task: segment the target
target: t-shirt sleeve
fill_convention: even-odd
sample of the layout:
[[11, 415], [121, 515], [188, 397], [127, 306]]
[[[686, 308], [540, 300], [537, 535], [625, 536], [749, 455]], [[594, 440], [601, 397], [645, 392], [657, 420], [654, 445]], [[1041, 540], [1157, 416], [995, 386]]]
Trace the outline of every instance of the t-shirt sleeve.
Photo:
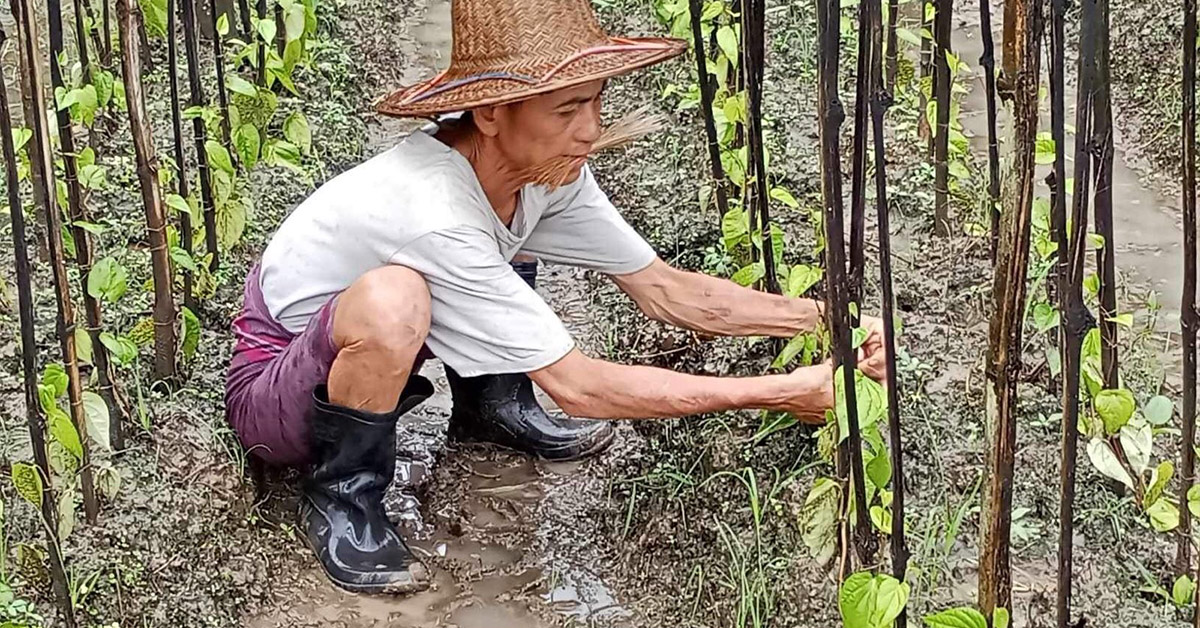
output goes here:
[[614, 275], [626, 274], [645, 269], [656, 257], [655, 251], [622, 217], [596, 182], [589, 167], [585, 165], [578, 181], [551, 193], [551, 205], [535, 227], [520, 252], [551, 262], [576, 266]]
[[434, 354], [465, 377], [488, 374], [526, 372], [546, 367], [562, 358], [574, 348], [574, 342], [564, 326], [548, 305], [515, 272], [499, 253], [486, 233], [472, 227], [456, 227], [428, 233], [408, 243], [393, 255], [389, 261], [416, 270], [425, 278], [432, 300], [432, 322], [426, 343]]

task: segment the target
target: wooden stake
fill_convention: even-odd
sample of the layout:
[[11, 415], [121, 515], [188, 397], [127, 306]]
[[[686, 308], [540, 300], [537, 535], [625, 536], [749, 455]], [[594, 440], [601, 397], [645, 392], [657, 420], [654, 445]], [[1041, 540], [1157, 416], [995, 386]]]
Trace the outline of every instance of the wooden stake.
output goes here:
[[698, 82], [701, 100], [701, 112], [705, 130], [709, 155], [713, 189], [720, 218], [724, 216], [728, 210], [727, 188], [726, 177], [721, 159], [720, 146], [716, 131], [713, 109], [714, 93], [716, 89], [715, 77], [709, 77], [704, 39], [702, 31], [703, 0], [689, 0], [694, 50], [696, 57]]
[[990, 323], [987, 375], [987, 432], [991, 445], [988, 454], [987, 485], [983, 496], [981, 524], [982, 534], [979, 562], [979, 608], [989, 618], [996, 607], [1011, 608], [1011, 563], [1009, 545], [1011, 522], [1013, 464], [1016, 444], [1017, 388], [1021, 366], [1023, 312], [1025, 303], [1035, 174], [1035, 144], [1038, 127], [1038, 97], [1042, 16], [1040, 0], [1014, 0], [1011, 26], [1019, 38], [1014, 49], [1018, 70], [1014, 77], [1013, 92], [1014, 110], [1013, 123], [1014, 135], [1011, 186], [1003, 196], [1002, 235], [993, 281], [994, 312]]
[[1095, 49], [1095, 74], [1091, 146], [1094, 156], [1094, 174], [1095, 178], [1094, 207], [1097, 234], [1103, 238], [1104, 246], [1097, 251], [1097, 266], [1100, 283], [1099, 302], [1099, 323], [1101, 342], [1102, 372], [1105, 388], [1112, 389], [1119, 388], [1117, 341], [1118, 337], [1116, 291], [1115, 248], [1113, 229], [1113, 199], [1112, 188], [1113, 156], [1112, 113], [1110, 87], [1109, 14], [1109, 0], [1096, 0]]
[[213, 34], [213, 49], [217, 86], [216, 90], [221, 119], [222, 144], [234, 159], [237, 153], [232, 149], [228, 98], [225, 77], [225, 60], [223, 52], [223, 38], [217, 28], [218, 14], [218, 8], [215, 0], [210, 0], [209, 7], [210, 24]]
[[997, 130], [997, 105], [995, 53], [990, 11], [990, 0], [979, 0], [981, 19], [981, 30], [983, 51], [979, 61], [984, 72], [986, 99], [988, 136], [988, 163], [989, 181], [988, 188], [990, 231], [991, 240], [989, 253], [991, 261], [995, 263], [997, 249], [999, 245], [1000, 183], [999, 148]]
[[935, 57], [934, 92], [936, 103], [936, 121], [937, 127], [934, 139], [935, 163], [935, 234], [949, 237], [950, 231], [948, 153], [951, 98], [951, 75], [948, 58], [951, 51], [951, 24], [953, 8], [953, 0], [937, 0], [937, 10], [935, 16]]
[[[257, 70], [257, 85], [266, 87], [266, 51], [271, 42], [261, 41], [257, 32], [251, 34], [252, 41], [258, 41]], [[256, 9], [258, 20], [263, 20], [267, 18], [267, 5], [266, 0], [257, 0], [256, 5]]]
[[838, 63], [840, 39], [839, 6], [837, 0], [818, 0], [819, 51], [818, 112], [821, 122], [820, 133], [824, 227], [826, 236], [827, 286], [827, 315], [832, 341], [835, 364], [842, 368], [844, 394], [849, 426], [847, 438], [844, 443], [855, 504], [854, 544], [861, 564], [868, 565], [875, 552], [877, 540], [872, 532], [868, 518], [862, 458], [862, 445], [857, 408], [855, 383], [856, 359], [851, 343], [851, 333], [846, 291], [846, 267], [840, 163], [839, 136], [845, 113], [838, 92]]
[[[19, 41], [20, 83], [22, 107], [26, 127], [33, 129], [33, 121], [38, 115], [38, 109], [43, 108], [47, 93], [35, 91], [30, 83], [31, 67], [35, 63], [40, 65], [40, 59], [31, 62], [27, 55], [24, 39], [29, 36], [40, 42], [39, 23], [36, 21], [30, 24], [18, 25], [17, 37]], [[33, 233], [37, 243], [39, 259], [47, 262], [49, 257], [45, 225], [41, 223], [42, 213], [37, 213], [33, 226]], [[29, 177], [33, 190], [33, 197], [36, 203], [45, 197], [47, 183], [40, 168], [31, 167]], [[31, 165], [42, 163], [41, 147], [35, 142], [27, 142], [26, 149]], [[14, 7], [13, 14], [16, 21], [20, 19]]]
[[746, 49], [744, 71], [746, 79], [748, 107], [748, 156], [753, 175], [754, 188], [750, 197], [753, 202], [752, 215], [758, 216], [759, 222], [760, 238], [765, 274], [764, 284], [766, 291], [777, 294], [781, 292], [777, 272], [771, 233], [772, 225], [769, 208], [770, 200], [768, 192], [768, 173], [765, 166], [765, 149], [763, 143], [762, 116], [762, 89], [765, 58], [765, 0], [746, 0], [746, 8], [743, 13], [743, 44]]
[[899, 15], [899, 0], [888, 0], [888, 20], [886, 40], [887, 52], [886, 85], [888, 92], [889, 99], [894, 99], [895, 85], [898, 68], [898, 46], [897, 31]]
[[134, 0], [118, 0], [117, 10], [118, 28], [128, 112], [137, 165], [137, 171], [146, 218], [155, 296], [153, 311], [155, 334], [154, 372], [157, 379], [170, 379], [175, 377], [175, 353], [177, 345], [175, 322], [176, 313], [172, 293], [172, 281], [166, 233], [166, 222], [158, 185], [158, 166], [150, 123], [146, 113], [142, 82], [142, 70], [134, 42], [137, 32], [142, 29], [140, 12]]
[[[849, 302], [861, 305], [863, 278], [865, 270], [865, 254], [864, 247], [867, 163], [867, 140], [869, 124], [870, 92], [870, 71], [873, 55], [867, 0], [859, 2], [857, 38], [857, 63], [855, 81], [855, 100], [852, 145], [851, 202], [848, 283], [847, 289]], [[858, 317], [851, 313], [851, 326], [858, 326]]]
[[[77, 223], [93, 221], [90, 212], [83, 202], [83, 193], [78, 179], [76, 146], [71, 118], [67, 109], [57, 109], [56, 116], [67, 195], [72, 237], [74, 241], [76, 264], [79, 271], [80, 290], [83, 297], [85, 318], [92, 345], [93, 361], [99, 384], [99, 392], [109, 411], [110, 443], [119, 450], [123, 445], [123, 435], [121, 427], [122, 410], [115, 393], [107, 349], [99, 339], [103, 329], [103, 319], [99, 300], [88, 292], [88, 279], [93, 263], [91, 234]], [[63, 29], [60, 0], [47, 0], [51, 83], [53, 89], [65, 88], [62, 71], [57, 59], [64, 52]], [[90, 456], [86, 424], [77, 423], [81, 440], [84, 444], [81, 466], [87, 465]], [[81, 54], [86, 54], [86, 45], [80, 43]], [[77, 28], [82, 30], [82, 23], [77, 19]], [[89, 63], [84, 61], [85, 74]]]
[[[219, 250], [216, 229], [216, 214], [206, 150], [207, 132], [203, 120], [197, 116], [193, 121], [193, 136], [197, 158], [205, 231], [206, 250], [211, 256], [210, 270], [215, 272], [219, 267]], [[195, 3], [199, 0], [182, 0], [183, 29], [188, 70], [190, 94], [189, 107], [203, 107], [207, 104], [201, 80], [196, 30]]]
[[[17, 171], [17, 159], [12, 140], [12, 125], [7, 89], [0, 89], [0, 139], [5, 165], [7, 192], [11, 221], [17, 283], [23, 374], [27, 423], [36, 466], [43, 479], [43, 486], [41, 514], [48, 523], [46, 530], [49, 537], [48, 547], [51, 580], [56, 602], [65, 625], [71, 628], [76, 626], [56, 525], [57, 518], [55, 493], [50, 482], [51, 475], [45, 438], [45, 422], [40, 410], [34, 325], [35, 320], [30, 262], [26, 240], [24, 208], [19, 195], [20, 183]], [[5, 31], [0, 26], [0, 49], [8, 38]], [[0, 65], [0, 85], [8, 84]], [[13, 15], [20, 21], [19, 14], [14, 2]]]
[[[176, 43], [173, 35], [176, 31], [177, 11], [175, 0], [167, 0], [168, 33], [173, 34], [167, 38], [169, 82], [173, 139], [173, 156], [177, 168], [176, 179], [177, 193], [187, 201], [190, 195], [183, 136], [178, 81], [178, 64]], [[179, 212], [179, 223], [180, 245], [190, 256], [193, 252], [193, 228], [190, 214], [186, 212]], [[195, 298], [193, 285], [194, 277], [192, 272], [185, 268], [180, 268], [183, 278], [183, 298], [185, 307], [194, 312], [199, 311]]]
[[[47, 185], [43, 190], [44, 196], [37, 200], [42, 210], [46, 227], [48, 249], [55, 290], [58, 317], [56, 329], [68, 381], [68, 395], [71, 417], [80, 436], [82, 446], [82, 458], [80, 466], [80, 484], [86, 518], [91, 524], [96, 521], [99, 509], [95, 493], [86, 437], [86, 415], [82, 402], [82, 386], [76, 353], [74, 304], [71, 296], [62, 237], [62, 215], [55, 196], [47, 192], [54, 187], [48, 122], [39, 97], [35, 99], [32, 141], [38, 143], [41, 161], [31, 166], [42, 171], [42, 177]], [[29, 64], [29, 84], [34, 94], [44, 94], [37, 42], [27, 30], [21, 38], [28, 58], [35, 61]], [[23, 29], [36, 19], [28, 0], [15, 0], [14, 15]], [[57, 64], [51, 63], [52, 73]]]
[[[1180, 525], [1178, 529], [1175, 569], [1176, 575], [1193, 575], [1191, 560], [1191, 520], [1186, 492], [1195, 484], [1195, 437], [1197, 370], [1197, 330], [1200, 317], [1197, 312], [1197, 258], [1196, 175], [1196, 58], [1197, 24], [1195, 0], [1183, 0], [1184, 13], [1183, 34], [1183, 67], [1182, 90], [1183, 116], [1182, 146], [1183, 164], [1182, 182], [1184, 279], [1182, 289], [1181, 325], [1183, 352], [1183, 374], [1181, 470], [1177, 494], [1180, 506]], [[1196, 625], [1200, 627], [1200, 613], [1195, 613]]]

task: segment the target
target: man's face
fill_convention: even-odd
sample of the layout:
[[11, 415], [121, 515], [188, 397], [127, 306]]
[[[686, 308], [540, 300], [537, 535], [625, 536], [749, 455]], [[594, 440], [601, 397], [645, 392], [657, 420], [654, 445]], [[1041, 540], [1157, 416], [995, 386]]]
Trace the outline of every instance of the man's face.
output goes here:
[[574, 181], [602, 130], [600, 112], [604, 81], [595, 81], [552, 92], [513, 104], [501, 106], [495, 111], [496, 131], [499, 146], [510, 166], [519, 171], [534, 168], [554, 161], [569, 162], [570, 175], [564, 183]]

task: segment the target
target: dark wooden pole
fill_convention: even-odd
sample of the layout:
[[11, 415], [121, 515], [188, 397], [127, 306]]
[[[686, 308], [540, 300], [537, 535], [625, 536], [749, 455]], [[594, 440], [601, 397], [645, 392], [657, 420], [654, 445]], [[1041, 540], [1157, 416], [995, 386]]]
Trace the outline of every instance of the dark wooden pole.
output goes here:
[[855, 383], [856, 358], [851, 346], [851, 332], [846, 290], [846, 268], [839, 141], [840, 131], [845, 115], [838, 91], [838, 61], [840, 44], [839, 7], [837, 0], [818, 0], [819, 53], [818, 110], [821, 124], [820, 133], [823, 206], [828, 284], [827, 309], [835, 363], [842, 369], [844, 394], [849, 428], [844, 445], [856, 504], [853, 540], [861, 564], [868, 564], [875, 551], [876, 540], [871, 530], [868, 518], [862, 459], [862, 443], [857, 410]]
[[899, 0], [888, 0], [888, 22], [886, 38], [887, 54], [886, 84], [890, 98], [894, 98], [895, 84], [898, 68], [898, 47], [897, 30], [899, 15]]
[[140, 14], [134, 0], [118, 0], [117, 12], [123, 72], [131, 133], [133, 141], [150, 248], [155, 296], [153, 308], [155, 339], [154, 372], [157, 379], [172, 379], [175, 375], [175, 351], [177, 345], [175, 327], [175, 307], [172, 292], [172, 282], [166, 234], [166, 222], [158, 185], [158, 166], [150, 123], [146, 112], [142, 83], [141, 58], [134, 43], [136, 34], [142, 27]]
[[[259, 41], [257, 60], [257, 84], [261, 86], [266, 86], [266, 52], [270, 42], [261, 41], [257, 32], [252, 33], [253, 41]], [[267, 5], [266, 0], [257, 0], [256, 5], [256, 9], [258, 20], [262, 20], [267, 19]]]
[[980, 58], [980, 64], [984, 71], [986, 98], [988, 137], [988, 189], [990, 229], [990, 258], [994, 264], [999, 243], [1000, 196], [1000, 165], [997, 129], [997, 104], [996, 81], [995, 50], [990, 11], [990, 0], [979, 0], [981, 19], [981, 29], [983, 52]]
[[[110, 415], [110, 443], [119, 449], [123, 446], [123, 435], [121, 427], [121, 408], [117, 401], [107, 349], [99, 339], [103, 329], [103, 318], [99, 300], [88, 292], [88, 278], [93, 262], [91, 234], [76, 223], [93, 221], [90, 213], [83, 200], [83, 194], [78, 178], [75, 141], [71, 118], [67, 109], [57, 109], [56, 118], [63, 163], [64, 178], [67, 190], [68, 214], [72, 223], [71, 231], [75, 246], [75, 254], [87, 328], [93, 346], [93, 363], [96, 369], [100, 396], [104, 399]], [[57, 59], [64, 51], [63, 29], [60, 0], [47, 0], [51, 81], [53, 89], [65, 88], [62, 72]], [[88, 465], [89, 447], [84, 446], [81, 466]], [[79, 424], [81, 441], [87, 441], [86, 424]], [[82, 35], [82, 24], [77, 15], [77, 37]], [[80, 43], [80, 53], [86, 56], [86, 43]], [[83, 66], [87, 72], [88, 63], [85, 59]], [[95, 511], [89, 520], [94, 523]]]
[[[49, 480], [51, 476], [45, 439], [45, 421], [39, 409], [36, 345], [34, 330], [34, 312], [30, 262], [26, 238], [24, 209], [19, 195], [20, 183], [17, 171], [17, 159], [12, 140], [12, 125], [7, 89], [0, 89], [0, 139], [5, 165], [7, 193], [10, 212], [17, 284], [24, 388], [27, 424], [36, 467], [43, 478], [42, 515], [48, 523], [57, 520], [56, 500]], [[46, 531], [49, 536], [48, 550], [52, 585], [56, 602], [65, 625], [72, 628], [76, 625], [56, 525], [46, 525]], [[0, 49], [8, 37], [0, 26]], [[0, 67], [0, 85], [7, 85], [2, 65]], [[18, 22], [22, 19], [13, 2], [13, 15]]]
[[935, 73], [934, 92], [936, 104], [936, 130], [934, 146], [935, 156], [935, 234], [945, 236], [950, 234], [948, 149], [949, 141], [949, 126], [951, 99], [951, 76], [947, 54], [951, 52], [951, 24], [953, 8], [953, 0], [937, 0], [937, 8], [935, 16]]
[[[43, 198], [37, 199], [43, 212], [58, 315], [57, 333], [64, 364], [68, 377], [68, 395], [71, 417], [81, 438], [83, 456], [80, 467], [80, 483], [86, 517], [89, 522], [95, 522], [99, 511], [89, 459], [86, 435], [86, 415], [82, 403], [82, 383], [77, 360], [75, 336], [75, 315], [62, 238], [62, 214], [55, 195], [49, 192], [54, 186], [49, 129], [45, 111], [38, 98], [33, 123], [33, 141], [38, 144], [41, 161], [31, 166], [42, 171], [42, 178], [47, 184], [43, 189]], [[29, 59], [30, 86], [34, 94], [44, 94], [39, 53], [31, 37], [21, 37]], [[36, 19], [27, 0], [18, 0], [21, 13], [20, 24], [30, 24]], [[52, 74], [57, 71], [57, 62], [53, 59], [50, 65]], [[61, 30], [61, 18], [57, 26]]]
[[[1191, 575], [1191, 518], [1187, 506], [1187, 492], [1195, 482], [1195, 436], [1197, 369], [1197, 328], [1200, 321], [1196, 306], [1197, 293], [1196, 144], [1196, 58], [1197, 22], [1195, 0], [1184, 0], [1182, 101], [1183, 111], [1182, 151], [1183, 157], [1182, 187], [1184, 263], [1184, 279], [1182, 289], [1181, 325], [1183, 352], [1183, 369], [1181, 470], [1178, 491], [1181, 517], [1178, 531], [1175, 569], [1176, 575]], [[1196, 613], [1199, 623], [1200, 613]]]
[[213, 34], [212, 42], [217, 83], [216, 91], [218, 104], [221, 115], [221, 140], [223, 145], [232, 157], [238, 154], [231, 145], [231, 133], [229, 111], [228, 94], [225, 81], [225, 59], [223, 51], [223, 38], [217, 28], [218, 14], [218, 8], [215, 0], [210, 0], [209, 5], [210, 24]]
[[[176, 0], [167, 0], [168, 24], [168, 33], [173, 35], [167, 38], [169, 82], [173, 139], [173, 157], [177, 167], [176, 188], [179, 195], [188, 201], [190, 194], [183, 135], [178, 82], [178, 63], [176, 42], [173, 34], [176, 30], [177, 16]], [[186, 212], [179, 212], [180, 245], [190, 256], [193, 252], [193, 228], [190, 214]], [[183, 295], [184, 305], [193, 312], [199, 312], [195, 299], [193, 284], [194, 279], [192, 271], [181, 267], [183, 278]]]
[[1096, 0], [1095, 49], [1095, 74], [1091, 150], [1095, 156], [1094, 163], [1095, 183], [1094, 196], [1095, 230], [1104, 239], [1104, 246], [1096, 252], [1100, 283], [1098, 322], [1101, 334], [1102, 373], [1106, 389], [1119, 388], [1118, 337], [1116, 290], [1115, 249], [1113, 229], [1113, 145], [1109, 50], [1109, 0]]
[[1035, 180], [1035, 144], [1038, 127], [1038, 100], [1042, 17], [1041, 0], [1013, 0], [1011, 27], [1015, 35], [1014, 49], [1016, 68], [1013, 85], [1013, 145], [1010, 187], [1003, 195], [1002, 238], [994, 273], [993, 289], [994, 311], [990, 323], [987, 368], [987, 432], [990, 443], [981, 518], [982, 536], [979, 563], [979, 609], [989, 618], [995, 608], [1011, 608], [1011, 559], [1009, 545], [1011, 518], [1014, 456], [1016, 447], [1017, 389], [1021, 368], [1022, 333]]
[[713, 189], [720, 217], [724, 216], [728, 210], [728, 203], [726, 177], [721, 159], [720, 146], [716, 131], [713, 109], [714, 92], [716, 88], [715, 77], [708, 76], [707, 57], [702, 29], [703, 0], [689, 0], [694, 50], [696, 57], [697, 71], [701, 102], [701, 113], [704, 124], [709, 155]]
[[[867, 1], [859, 2], [857, 37], [857, 59], [855, 81], [855, 100], [852, 141], [850, 234], [849, 249], [848, 284], [847, 289], [849, 302], [861, 305], [863, 278], [865, 270], [865, 218], [867, 166], [867, 142], [870, 120], [869, 115], [871, 94], [870, 71], [873, 55]], [[851, 313], [851, 326], [857, 326], [858, 317]]]
[[251, 24], [251, 10], [248, 0], [238, 0], [239, 13], [242, 31], [246, 41], [252, 41], [254, 34], [253, 28]]
[[[217, 237], [215, 208], [206, 150], [207, 132], [203, 120], [197, 116], [193, 121], [193, 136], [197, 158], [205, 231], [206, 250], [211, 256], [210, 270], [214, 271], [218, 269], [220, 256]], [[182, 9], [185, 50], [188, 68], [190, 95], [189, 106], [204, 107], [207, 103], [204, 93], [201, 79], [196, 28], [195, 5], [196, 0], [182, 0]]]
[[765, 0], [747, 0], [744, 15], [743, 39], [746, 50], [744, 69], [746, 79], [748, 107], [748, 153], [754, 174], [754, 188], [752, 196], [761, 233], [761, 244], [765, 274], [764, 284], [767, 291], [778, 294], [780, 290], [771, 232], [770, 199], [768, 192], [768, 173], [765, 166], [765, 150], [763, 142], [762, 117], [762, 93], [765, 58]]

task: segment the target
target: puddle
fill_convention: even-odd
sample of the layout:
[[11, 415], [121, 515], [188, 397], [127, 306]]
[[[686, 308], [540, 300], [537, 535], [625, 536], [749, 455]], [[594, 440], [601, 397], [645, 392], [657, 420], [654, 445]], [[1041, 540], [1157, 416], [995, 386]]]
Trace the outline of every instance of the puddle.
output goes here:
[[[1167, 197], [1151, 186], [1146, 178], [1128, 165], [1122, 135], [1118, 131], [1114, 138], [1113, 191], [1114, 234], [1119, 286], [1137, 285], [1156, 289], [1162, 309], [1158, 321], [1159, 330], [1178, 330], [1183, 274], [1182, 241], [1179, 200]], [[962, 105], [962, 123], [976, 154], [986, 160], [987, 142], [986, 107], [982, 69], [978, 59], [982, 53], [978, 12], [973, 10], [957, 14], [952, 43], [955, 51], [970, 67], [969, 92]], [[1066, 119], [1069, 125], [1074, 121], [1076, 91], [1073, 82], [1074, 64], [1068, 61], [1066, 93]], [[1043, 180], [1053, 166], [1039, 166], [1037, 195], [1049, 198], [1050, 192]], [[993, 1], [993, 24], [998, 57], [1002, 10]], [[1066, 150], [1068, 178], [1073, 175], [1074, 136], [1068, 133]], [[999, 121], [1002, 155], [1009, 138], [1004, 131], [1007, 115], [1001, 106]], [[1044, 131], [1050, 128], [1049, 109], [1045, 106], [1040, 126]], [[1140, 307], [1141, 303], [1122, 303], [1124, 309]], [[1095, 255], [1088, 255], [1087, 264], [1094, 269]], [[1094, 217], [1089, 216], [1089, 222], [1094, 225]]]

